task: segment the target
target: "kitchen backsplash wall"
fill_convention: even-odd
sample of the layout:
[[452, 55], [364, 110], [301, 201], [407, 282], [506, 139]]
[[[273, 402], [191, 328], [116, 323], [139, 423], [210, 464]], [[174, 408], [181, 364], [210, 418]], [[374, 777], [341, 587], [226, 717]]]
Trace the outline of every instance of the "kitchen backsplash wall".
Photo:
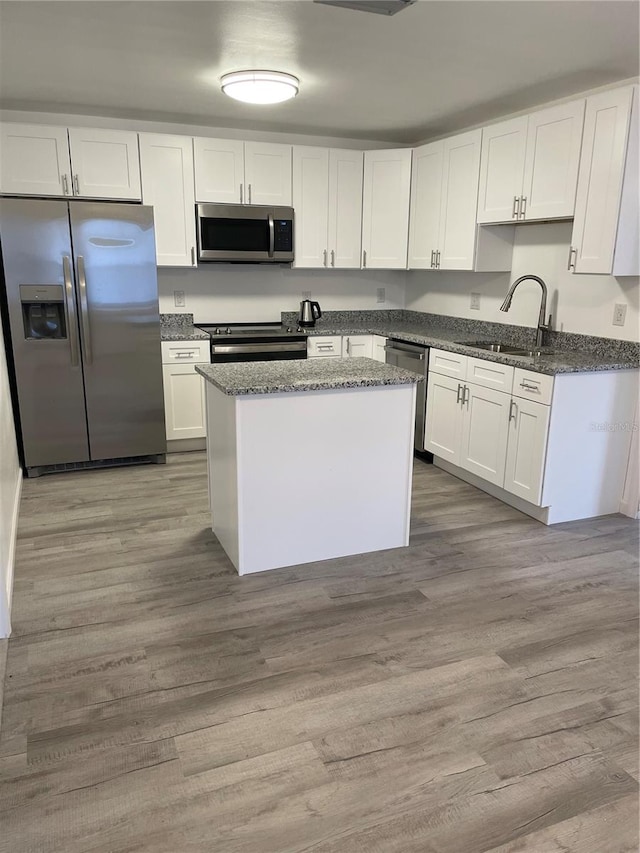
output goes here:
[[[486, 274], [467, 272], [431, 271], [412, 271], [408, 273], [405, 304], [408, 309], [511, 324], [536, 326], [540, 304], [540, 287], [534, 282], [525, 282], [519, 288], [508, 313], [500, 312], [499, 308], [511, 282], [521, 275], [536, 274], [546, 282], [549, 290], [548, 310], [553, 314], [554, 330], [634, 341], [638, 341], [640, 329], [640, 279], [633, 277], [616, 278], [612, 276], [575, 274], [566, 269], [573, 222], [567, 222], [520, 225], [516, 226], [512, 273]], [[615, 303], [627, 304], [625, 326], [612, 325]], [[471, 292], [480, 294], [481, 309], [470, 309]]]
[[[281, 311], [296, 311], [305, 291], [311, 293], [310, 298], [318, 301], [323, 310], [389, 309], [404, 307], [406, 271], [360, 270], [346, 271], [298, 270], [279, 266], [210, 264], [196, 269], [159, 268], [158, 272], [160, 311], [164, 313], [188, 312], [193, 314], [195, 322], [218, 321], [222, 322], [279, 320]], [[182, 307], [175, 307], [174, 291], [184, 291], [186, 304]], [[377, 303], [377, 291], [380, 287], [385, 289], [385, 303]]]

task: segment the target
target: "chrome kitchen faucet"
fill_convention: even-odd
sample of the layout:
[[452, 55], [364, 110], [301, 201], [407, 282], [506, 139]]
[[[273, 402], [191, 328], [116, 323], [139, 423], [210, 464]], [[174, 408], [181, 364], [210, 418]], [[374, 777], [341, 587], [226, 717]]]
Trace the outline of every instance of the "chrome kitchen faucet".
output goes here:
[[546, 284], [540, 277], [533, 275], [524, 275], [517, 279], [511, 286], [500, 308], [501, 311], [507, 312], [511, 306], [514, 293], [519, 284], [526, 280], [531, 280], [535, 281], [540, 285], [542, 292], [540, 311], [537, 328], [536, 345], [538, 348], [544, 346], [544, 333], [552, 330], [552, 315], [549, 314], [548, 322], [545, 324], [547, 297], [548, 292]]

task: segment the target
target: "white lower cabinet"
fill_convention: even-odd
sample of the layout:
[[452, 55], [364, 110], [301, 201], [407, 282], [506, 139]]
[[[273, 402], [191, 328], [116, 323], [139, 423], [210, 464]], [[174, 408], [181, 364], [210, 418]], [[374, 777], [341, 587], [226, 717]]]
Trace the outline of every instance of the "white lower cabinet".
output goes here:
[[342, 338], [339, 336], [309, 336], [307, 340], [307, 358], [328, 358], [326, 357], [339, 358], [342, 354]]
[[372, 354], [371, 356], [374, 360], [385, 363], [386, 361], [386, 349], [387, 338], [379, 335], [372, 335]]
[[208, 364], [209, 346], [208, 341], [163, 341], [162, 346], [163, 374], [166, 432], [167, 440], [200, 439], [206, 437], [205, 400], [204, 380], [196, 371], [197, 364]]
[[442, 458], [455, 465], [460, 465], [462, 424], [462, 414], [461, 401], [464, 387], [460, 381], [451, 377], [430, 372], [428, 376], [425, 433], [425, 450], [432, 452], [434, 456]]
[[371, 358], [373, 354], [373, 335], [351, 335], [343, 337], [342, 342], [342, 357], [364, 357]]
[[550, 406], [530, 400], [513, 397], [510, 403], [509, 420], [509, 430], [504, 478], [504, 489], [539, 507], [541, 500], [549, 422]]
[[196, 371], [196, 364], [179, 364], [163, 365], [163, 372], [166, 432], [167, 441], [185, 439], [202, 438], [206, 436], [204, 382], [202, 378]]
[[509, 413], [511, 394], [469, 383], [464, 385], [461, 408], [462, 417], [459, 466], [494, 484], [502, 486], [504, 479], [508, 435]]

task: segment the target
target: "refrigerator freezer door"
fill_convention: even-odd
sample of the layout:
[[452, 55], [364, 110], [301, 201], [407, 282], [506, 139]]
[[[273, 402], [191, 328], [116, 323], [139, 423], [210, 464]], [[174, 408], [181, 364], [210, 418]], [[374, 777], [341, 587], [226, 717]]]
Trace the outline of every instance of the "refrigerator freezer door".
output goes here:
[[148, 206], [95, 203], [71, 203], [70, 208], [71, 229], [74, 251], [90, 451], [93, 460], [166, 453], [155, 246], [152, 209]]
[[82, 369], [78, 355], [78, 332], [73, 282], [72, 255], [69, 227], [68, 204], [62, 201], [23, 199], [1, 199], [0, 204], [0, 231], [9, 321], [19, 407], [19, 417], [25, 461], [28, 468], [89, 460], [89, 453]]

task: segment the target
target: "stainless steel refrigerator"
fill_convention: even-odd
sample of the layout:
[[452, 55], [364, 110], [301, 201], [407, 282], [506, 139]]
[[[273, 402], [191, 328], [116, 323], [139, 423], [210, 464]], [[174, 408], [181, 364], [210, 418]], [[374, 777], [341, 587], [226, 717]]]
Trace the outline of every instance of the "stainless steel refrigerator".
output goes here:
[[7, 198], [0, 200], [0, 233], [5, 287], [4, 320], [8, 320], [14, 389], [24, 465], [31, 476], [60, 466], [87, 465], [146, 457], [163, 462], [166, 449], [153, 214], [151, 207], [138, 205]]

